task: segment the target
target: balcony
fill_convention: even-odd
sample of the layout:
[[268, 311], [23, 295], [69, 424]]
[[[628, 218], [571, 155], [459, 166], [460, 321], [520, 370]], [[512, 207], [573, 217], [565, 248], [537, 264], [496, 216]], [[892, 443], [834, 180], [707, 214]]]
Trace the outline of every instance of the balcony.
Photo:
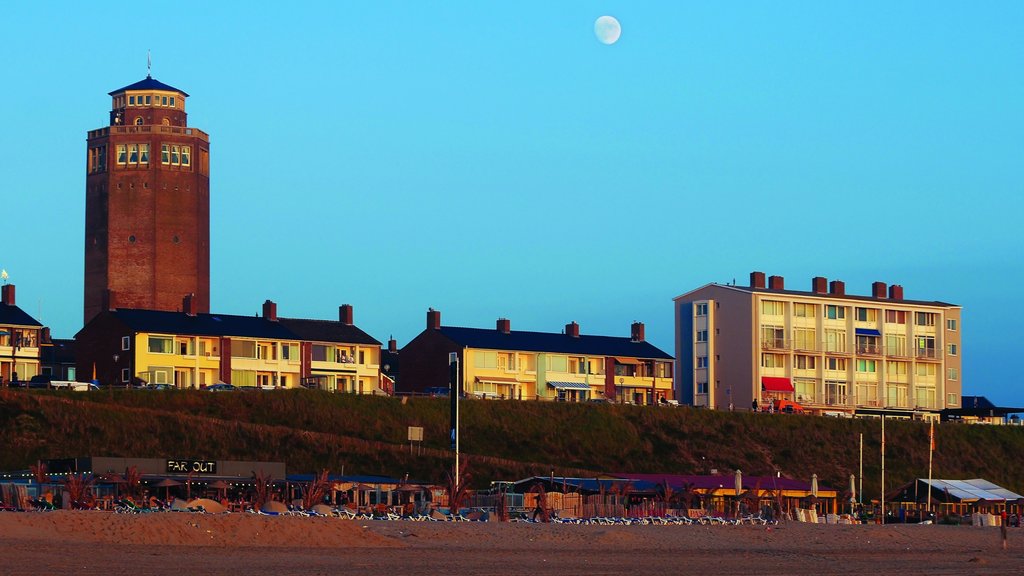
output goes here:
[[827, 342], [821, 342], [821, 350], [829, 354], [836, 355], [852, 356], [852, 352], [848, 350], [845, 344], [838, 344], [834, 342], [831, 343]]
[[910, 358], [911, 356], [907, 351], [905, 347], [887, 346], [884, 350], [885, 355], [889, 357], [900, 358]]
[[933, 348], [926, 348], [922, 349], [918, 348], [915, 353], [915, 358], [919, 360], [932, 361], [939, 361], [940, 359], [938, 356], [937, 350]]
[[856, 354], [859, 355], [882, 356], [882, 347], [878, 345], [867, 344], [867, 345], [862, 344], [856, 347]]
[[771, 338], [761, 340], [761, 346], [762, 350], [789, 350], [790, 344], [786, 339]]

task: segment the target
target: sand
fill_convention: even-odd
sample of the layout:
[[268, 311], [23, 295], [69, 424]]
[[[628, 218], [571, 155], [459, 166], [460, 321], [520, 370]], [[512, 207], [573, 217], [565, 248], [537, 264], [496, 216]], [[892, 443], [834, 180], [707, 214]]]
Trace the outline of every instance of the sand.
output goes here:
[[58, 511], [54, 512], [0, 513], [0, 575], [51, 573], [85, 575], [118, 573], [191, 575], [234, 574], [316, 575], [321, 574], [467, 575], [538, 574], [580, 575], [647, 574], [706, 574], [710, 576], [765, 574], [862, 574], [883, 571], [894, 574], [1016, 574], [1024, 571], [1024, 529], [1009, 528], [1008, 550], [1002, 550], [999, 528], [903, 525], [885, 526], [816, 525], [789, 523], [773, 527], [748, 526], [619, 526], [500, 523], [434, 523], [399, 521], [375, 521], [238, 514], [155, 513], [131, 515], [94, 511]]

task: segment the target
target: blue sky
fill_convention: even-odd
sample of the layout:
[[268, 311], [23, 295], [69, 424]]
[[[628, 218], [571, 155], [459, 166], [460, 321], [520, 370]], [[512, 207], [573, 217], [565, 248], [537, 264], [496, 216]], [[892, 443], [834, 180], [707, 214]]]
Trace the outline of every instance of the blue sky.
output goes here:
[[[402, 346], [424, 328], [426, 308], [440, 309], [444, 324], [491, 327], [498, 316], [511, 318], [513, 329], [556, 331], [575, 319], [584, 333], [627, 336], [631, 321], [645, 321], [649, 341], [672, 353], [672, 297], [709, 282], [746, 281], [751, 270], [786, 276], [787, 286], [807, 290], [814, 275], [846, 280], [848, 293], [868, 294], [872, 280], [903, 284], [907, 298], [949, 301], [964, 305], [964, 385], [1003, 404], [1024, 405], [1014, 332], [1024, 325], [1021, 216], [1024, 211], [1024, 3], [1018, 2], [421, 2], [374, 2], [175, 3], [138, 10], [86, 3], [19, 2], [4, 9], [1, 174], [5, 230], [0, 262], [18, 288], [19, 304], [62, 337], [72, 337], [81, 323], [86, 131], [106, 125], [110, 91], [144, 78], [150, 48], [155, 78], [189, 92], [189, 124], [211, 133], [212, 308], [221, 313], [256, 314], [267, 297], [277, 302], [282, 316], [335, 318], [340, 303], [354, 304], [356, 323], [383, 342], [393, 334]], [[602, 14], [616, 15], [624, 28], [618, 44], [603, 46], [593, 35], [593, 21]]]

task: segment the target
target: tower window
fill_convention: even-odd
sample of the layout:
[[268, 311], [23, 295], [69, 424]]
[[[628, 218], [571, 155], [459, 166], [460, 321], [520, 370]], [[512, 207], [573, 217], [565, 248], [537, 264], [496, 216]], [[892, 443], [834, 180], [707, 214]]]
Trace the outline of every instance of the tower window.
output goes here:
[[145, 103], [146, 105], [150, 105], [151, 103], [151, 97], [150, 95], [146, 95], [145, 98]]
[[161, 105], [163, 106], [167, 106], [168, 102], [168, 98], [165, 96], [164, 95], [161, 99]]
[[128, 99], [129, 105], [135, 105], [135, 96], [133, 95], [131, 96], [129, 96]]
[[170, 105], [171, 107], [175, 107], [176, 106], [175, 102], [175, 98], [176, 97], [172, 96], [170, 98]]
[[129, 241], [130, 243], [134, 243], [136, 242], [136, 238], [134, 235], [130, 235], [129, 237]]
[[171, 145], [171, 165], [180, 165], [179, 156], [179, 147], [175, 145]]
[[139, 162], [142, 164], [149, 164], [149, 144], [140, 144], [140, 158]]
[[137, 117], [135, 120], [134, 124], [138, 126], [139, 126], [143, 125], [143, 121], [144, 122], [142, 117]]
[[126, 164], [127, 160], [127, 147], [124, 145], [117, 145], [117, 163], [121, 165]]
[[181, 146], [181, 166], [190, 166], [190, 146]]
[[139, 148], [137, 144], [131, 144], [129, 150], [129, 156], [128, 160], [130, 164], [137, 164], [139, 160], [139, 152], [138, 148]]
[[161, 163], [165, 165], [170, 163], [169, 146], [164, 143], [161, 147]]

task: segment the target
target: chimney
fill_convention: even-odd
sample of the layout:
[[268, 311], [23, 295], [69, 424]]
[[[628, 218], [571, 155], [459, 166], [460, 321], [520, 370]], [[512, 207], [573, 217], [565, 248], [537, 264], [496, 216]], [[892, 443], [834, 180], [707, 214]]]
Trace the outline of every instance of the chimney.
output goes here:
[[769, 288], [773, 290], [784, 290], [784, 278], [781, 276], [774, 275], [769, 277], [768, 281], [769, 283]]
[[500, 318], [496, 322], [496, 330], [504, 334], [510, 334], [510, 319]]
[[889, 287], [889, 300], [903, 300], [903, 287], [900, 285], [894, 284]]
[[579, 338], [579, 326], [577, 322], [574, 321], [565, 325], [565, 334], [571, 337], [575, 338]]
[[641, 322], [633, 322], [631, 326], [631, 341], [636, 342], [645, 342], [645, 325]]
[[819, 276], [812, 279], [812, 292], [819, 294], [823, 294], [827, 293], [828, 289], [828, 280], [824, 277]]
[[872, 283], [872, 297], [878, 299], [886, 299], [886, 283], [878, 281]]
[[750, 273], [750, 288], [761, 289], [765, 288], [765, 273], [756, 271]]
[[186, 315], [191, 316], [195, 316], [197, 312], [196, 307], [195, 297], [193, 293], [189, 293], [183, 297], [182, 310]]
[[0, 297], [3, 304], [11, 306], [15, 306], [15, 285], [11, 284], [6, 284], [2, 286]]
[[109, 289], [105, 289], [102, 295], [102, 307], [107, 310], [116, 310], [118, 302], [117, 303], [116, 291]]
[[439, 330], [441, 326], [441, 315], [440, 311], [437, 311], [432, 308], [429, 308], [427, 314], [427, 329]]
[[41, 331], [41, 342], [47, 344], [52, 342], [51, 335], [51, 331], [49, 327], [43, 327]]
[[349, 325], [349, 326], [353, 324], [353, 309], [352, 305], [348, 304], [344, 304], [339, 307], [339, 320], [342, 324]]
[[397, 353], [398, 351], [397, 346], [397, 342], [394, 338], [390, 338], [387, 345], [387, 349], [389, 353]]
[[845, 282], [838, 280], [834, 280], [830, 282], [830, 288], [829, 293], [835, 295], [845, 295]]
[[263, 307], [263, 317], [270, 321], [278, 321], [277, 312], [277, 308], [276, 303], [268, 299], [264, 302]]

